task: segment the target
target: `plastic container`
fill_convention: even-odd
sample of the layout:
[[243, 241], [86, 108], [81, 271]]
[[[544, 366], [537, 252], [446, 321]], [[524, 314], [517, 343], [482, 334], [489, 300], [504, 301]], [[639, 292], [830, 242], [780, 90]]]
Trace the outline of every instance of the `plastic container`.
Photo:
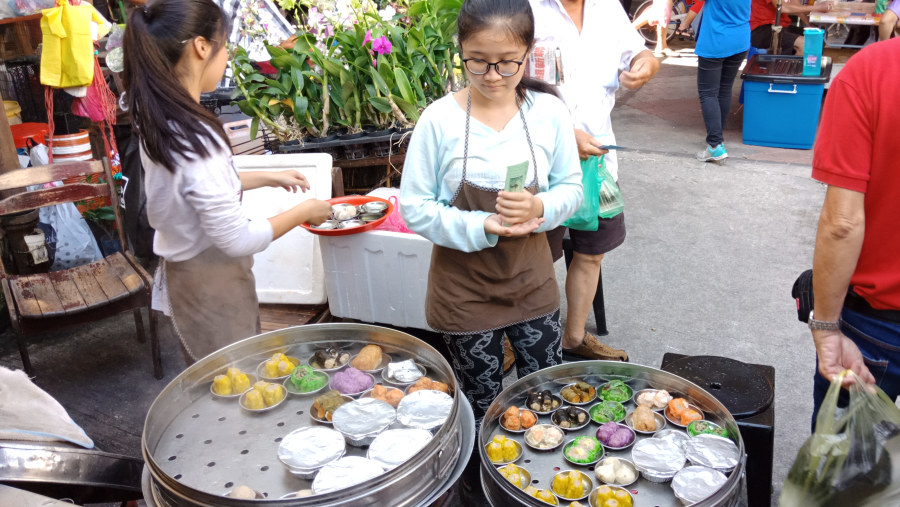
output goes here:
[[14, 142], [16, 148], [27, 148], [29, 138], [36, 144], [47, 144], [46, 137], [49, 131], [49, 126], [45, 123], [35, 123], [23, 123], [10, 126]]
[[744, 81], [745, 103], [743, 125], [743, 144], [798, 149], [811, 149], [814, 143], [825, 85], [831, 77], [831, 59], [823, 56], [821, 71], [817, 76], [802, 76], [803, 56], [756, 55], [747, 64], [741, 76]]
[[4, 106], [8, 120], [9, 125], [22, 124], [21, 112], [22, 112], [20, 105], [15, 101], [4, 101]]
[[824, 40], [824, 30], [820, 28], [804, 28], [804, 35], [803, 69], [802, 76], [819, 76], [821, 72], [822, 57]]

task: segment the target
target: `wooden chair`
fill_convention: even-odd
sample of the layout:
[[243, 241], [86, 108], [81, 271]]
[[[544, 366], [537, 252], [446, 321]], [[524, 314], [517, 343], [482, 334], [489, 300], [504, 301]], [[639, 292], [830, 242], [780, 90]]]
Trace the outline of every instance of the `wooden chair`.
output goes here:
[[[119, 207], [114, 205], [115, 220], [123, 250], [108, 256], [97, 262], [61, 271], [29, 275], [10, 275], [0, 261], [0, 280], [26, 373], [34, 376], [24, 337], [104, 319], [122, 312], [133, 311], [138, 339], [142, 344], [146, 341], [140, 307], [150, 308], [153, 279], [139, 264], [129, 250], [123, 234], [123, 223]], [[0, 200], [0, 216], [64, 203], [109, 196], [116, 202], [115, 186], [108, 164], [99, 161], [49, 165], [13, 171], [0, 175], [0, 191], [47, 183], [68, 178], [100, 174], [105, 175], [106, 184], [78, 183], [20, 193]], [[154, 376], [162, 379], [162, 369], [159, 345], [154, 319], [150, 318], [150, 336]]]

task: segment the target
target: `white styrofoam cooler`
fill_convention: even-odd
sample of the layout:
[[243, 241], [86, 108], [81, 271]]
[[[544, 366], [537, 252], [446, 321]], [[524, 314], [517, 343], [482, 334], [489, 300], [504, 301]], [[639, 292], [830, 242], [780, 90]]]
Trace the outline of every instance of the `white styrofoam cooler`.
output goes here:
[[[326, 303], [325, 278], [321, 254], [316, 236], [301, 228], [297, 227], [272, 243], [267, 249], [255, 255], [253, 270], [256, 281], [257, 295], [260, 303], [293, 304], [322, 304]], [[244, 193], [242, 204], [250, 218], [268, 218], [287, 210], [308, 199], [330, 199], [332, 186], [332, 157], [327, 154], [307, 154], [234, 156], [235, 167], [241, 172], [248, 171], [296, 169], [307, 178], [311, 187], [310, 191], [293, 193], [280, 188], [259, 188]]]
[[[346, 236], [319, 236], [330, 311], [336, 317], [350, 318], [373, 323], [379, 323], [426, 330], [430, 329], [425, 320], [425, 297], [433, 243], [416, 234], [381, 231], [368, 231], [363, 233]], [[371, 194], [386, 198], [386, 194], [375, 191]]]

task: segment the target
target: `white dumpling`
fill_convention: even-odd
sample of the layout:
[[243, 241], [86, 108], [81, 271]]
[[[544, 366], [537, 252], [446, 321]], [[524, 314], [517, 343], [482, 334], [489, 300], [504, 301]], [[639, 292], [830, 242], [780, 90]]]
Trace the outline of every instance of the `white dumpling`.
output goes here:
[[347, 220], [352, 218], [357, 215], [357, 210], [355, 206], [351, 205], [344, 206], [338, 207], [334, 210], [334, 215], [336, 220]]
[[614, 464], [606, 462], [605, 463], [595, 468], [595, 473], [598, 479], [606, 483], [611, 483], [615, 482], [616, 474]]
[[615, 484], [628, 484], [632, 482], [636, 479], [636, 475], [635, 471], [628, 466], [623, 464], [624, 465], [620, 467], [616, 470], [615, 477]]
[[233, 498], [242, 499], [256, 499], [256, 492], [251, 488], [247, 486], [241, 485], [236, 487], [230, 492], [229, 497]]

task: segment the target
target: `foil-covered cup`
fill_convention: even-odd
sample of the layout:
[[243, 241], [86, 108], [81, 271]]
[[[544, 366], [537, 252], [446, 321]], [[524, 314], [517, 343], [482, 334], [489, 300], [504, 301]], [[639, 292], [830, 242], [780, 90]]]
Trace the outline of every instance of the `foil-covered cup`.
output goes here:
[[675, 495], [680, 501], [686, 505], [691, 505], [702, 501], [709, 497], [713, 494], [727, 481], [727, 477], [721, 472], [704, 466], [688, 466], [677, 473], [672, 481], [672, 487]]
[[411, 359], [401, 361], [388, 363], [382, 371], [382, 378], [386, 381], [393, 384], [403, 385], [410, 384], [423, 377], [426, 373], [425, 367], [416, 363]]
[[414, 428], [388, 429], [378, 435], [370, 445], [367, 455], [368, 458], [382, 465], [385, 470], [390, 470], [407, 461], [428, 444], [432, 438], [431, 432], [426, 430]]
[[380, 464], [372, 460], [357, 456], [346, 456], [322, 468], [313, 480], [312, 487], [315, 494], [323, 494], [347, 488], [370, 480], [382, 474], [384, 470]]
[[715, 435], [707, 434], [700, 434], [690, 439], [685, 446], [685, 455], [692, 464], [703, 466], [726, 472], [731, 471], [739, 463], [740, 453], [736, 444], [729, 439]]
[[676, 444], [670, 441], [653, 438], [647, 438], [636, 443], [632, 449], [632, 461], [637, 469], [648, 480], [655, 482], [665, 482], [673, 478], [676, 473], [684, 467], [685, 457], [683, 450]]
[[664, 429], [654, 434], [653, 437], [658, 439], [671, 441], [679, 446], [683, 450], [685, 446], [690, 438], [687, 434], [682, 431], [674, 429]]
[[453, 400], [448, 394], [439, 391], [429, 390], [420, 390], [407, 395], [401, 399], [397, 411], [397, 419], [403, 426], [422, 429], [431, 430], [440, 426], [444, 423], [452, 410]]
[[377, 435], [390, 426], [396, 418], [396, 411], [389, 403], [373, 398], [363, 398], [340, 406], [333, 414], [332, 421], [335, 429], [343, 434], [348, 444], [359, 447], [371, 444]]
[[278, 449], [278, 458], [288, 469], [293, 474], [304, 479], [311, 479], [321, 467], [341, 458], [346, 453], [346, 446], [343, 435], [339, 432], [329, 428], [318, 426], [300, 428], [290, 433], [281, 440]]

